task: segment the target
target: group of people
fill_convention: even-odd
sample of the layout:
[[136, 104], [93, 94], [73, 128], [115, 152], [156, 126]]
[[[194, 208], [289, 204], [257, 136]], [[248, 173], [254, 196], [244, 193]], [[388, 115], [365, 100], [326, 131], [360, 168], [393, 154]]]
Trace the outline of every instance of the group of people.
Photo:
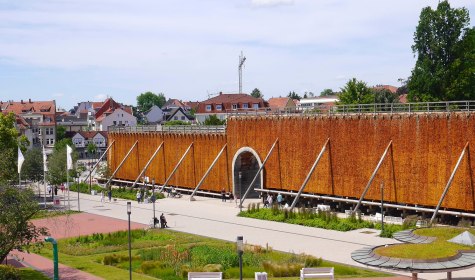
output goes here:
[[[262, 196], [263, 202], [265, 208], [270, 207], [272, 207], [274, 203], [274, 198], [272, 194], [268, 194], [267, 197]], [[288, 206], [288, 204], [286, 203], [284, 198], [281, 193], [278, 193], [277, 197], [276, 198], [276, 202], [279, 207], [282, 207], [287, 208]]]
[[155, 194], [152, 194], [149, 198], [148, 196], [148, 192], [146, 191], [142, 193], [141, 189], [140, 191], [139, 189], [136, 194], [136, 198], [138, 203], [149, 203], [149, 202], [153, 203], [156, 201], [156, 197]]
[[[112, 200], [112, 191], [110, 188], [107, 192], [107, 193], [109, 204]], [[105, 196], [104, 191], [105, 190], [101, 191], [101, 203], [103, 204], [105, 200]]]
[[162, 213], [159, 218], [159, 219], [155, 217], [154, 218], [154, 226], [158, 225], [159, 223], [160, 227], [161, 228], [168, 228], [167, 222], [165, 217], [163, 213]]

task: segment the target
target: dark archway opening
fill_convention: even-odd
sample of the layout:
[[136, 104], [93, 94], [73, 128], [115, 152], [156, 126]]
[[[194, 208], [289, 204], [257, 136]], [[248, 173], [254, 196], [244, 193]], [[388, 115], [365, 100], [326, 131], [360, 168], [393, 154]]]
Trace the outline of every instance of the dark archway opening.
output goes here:
[[[238, 155], [235, 162], [234, 167], [234, 193], [236, 197], [242, 197], [245, 193], [250, 184], [257, 173], [259, 169], [259, 163], [257, 159], [251, 152], [245, 151]], [[246, 198], [259, 198], [259, 193], [253, 189], [257, 188], [261, 188], [261, 177], [259, 176], [249, 192]]]

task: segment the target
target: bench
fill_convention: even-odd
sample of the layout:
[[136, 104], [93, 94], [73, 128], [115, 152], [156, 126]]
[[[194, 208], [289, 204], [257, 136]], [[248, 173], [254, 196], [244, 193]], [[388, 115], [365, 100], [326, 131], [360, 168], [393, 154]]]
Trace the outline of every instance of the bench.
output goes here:
[[198, 279], [201, 280], [222, 280], [222, 272], [188, 272], [188, 280]]
[[334, 268], [332, 267], [321, 267], [317, 268], [302, 268], [300, 271], [300, 279], [303, 280], [309, 278], [325, 278], [334, 279]]

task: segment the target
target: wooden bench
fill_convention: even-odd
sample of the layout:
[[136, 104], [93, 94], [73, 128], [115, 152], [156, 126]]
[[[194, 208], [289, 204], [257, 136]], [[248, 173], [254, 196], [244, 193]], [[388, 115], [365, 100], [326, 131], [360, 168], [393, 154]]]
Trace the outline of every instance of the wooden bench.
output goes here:
[[222, 280], [222, 272], [188, 272], [188, 280], [198, 279], [201, 280]]
[[320, 267], [316, 268], [302, 268], [300, 271], [300, 279], [303, 280], [309, 278], [325, 278], [334, 279], [334, 268], [332, 267]]

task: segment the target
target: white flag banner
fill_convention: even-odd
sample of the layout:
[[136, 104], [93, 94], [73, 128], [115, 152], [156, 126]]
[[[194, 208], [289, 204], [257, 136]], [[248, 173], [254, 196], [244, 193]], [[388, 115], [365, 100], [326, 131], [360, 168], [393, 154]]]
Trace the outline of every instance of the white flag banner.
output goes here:
[[43, 159], [44, 171], [48, 171], [47, 164], [47, 157], [44, 146], [43, 147]]
[[20, 175], [22, 165], [24, 161], [24, 157], [19, 147], [18, 148], [18, 172]]
[[67, 147], [67, 168], [68, 170], [73, 169], [72, 154], [72, 149], [68, 144]]

